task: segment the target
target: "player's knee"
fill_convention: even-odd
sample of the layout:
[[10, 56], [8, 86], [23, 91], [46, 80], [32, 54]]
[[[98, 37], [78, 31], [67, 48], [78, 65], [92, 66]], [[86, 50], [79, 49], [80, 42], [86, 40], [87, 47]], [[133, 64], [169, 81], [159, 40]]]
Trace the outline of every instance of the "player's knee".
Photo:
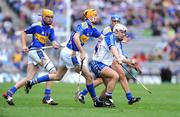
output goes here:
[[88, 83], [92, 83], [93, 81], [93, 76], [90, 72], [90, 74], [86, 74], [86, 80]]
[[117, 81], [118, 81], [119, 77], [119, 74], [115, 72], [113, 76], [113, 79]]
[[52, 78], [51, 79], [55, 80], [59, 80], [59, 78], [57, 74], [55, 73], [51, 73], [48, 75]]

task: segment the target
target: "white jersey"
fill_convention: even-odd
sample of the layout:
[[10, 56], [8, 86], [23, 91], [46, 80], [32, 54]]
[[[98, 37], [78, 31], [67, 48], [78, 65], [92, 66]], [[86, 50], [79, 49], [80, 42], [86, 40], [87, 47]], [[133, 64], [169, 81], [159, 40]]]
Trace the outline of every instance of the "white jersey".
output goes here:
[[122, 43], [120, 42], [116, 42], [116, 38], [114, 34], [112, 32], [111, 34], [106, 36], [100, 44], [98, 49], [96, 53], [94, 54], [93, 59], [94, 60], [101, 62], [109, 66], [111, 65], [114, 59], [114, 58], [110, 50], [111, 46], [115, 46], [118, 50], [119, 54], [122, 59], [124, 58], [122, 48]]
[[103, 35], [106, 35], [112, 33], [112, 31], [113, 27], [110, 25], [106, 27], [105, 27], [102, 32]]

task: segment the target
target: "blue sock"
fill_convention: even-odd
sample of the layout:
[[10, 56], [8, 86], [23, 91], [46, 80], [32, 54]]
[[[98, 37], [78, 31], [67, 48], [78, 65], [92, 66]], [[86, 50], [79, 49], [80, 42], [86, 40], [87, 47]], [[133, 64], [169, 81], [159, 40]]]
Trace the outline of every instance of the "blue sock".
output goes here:
[[129, 101], [130, 100], [134, 97], [133, 96], [131, 92], [127, 92], [129, 93], [126, 93], [126, 97]]
[[47, 75], [42, 76], [38, 78], [36, 78], [32, 80], [31, 81], [31, 85], [32, 85], [43, 82], [47, 81], [51, 81], [50, 80], [48, 73]]
[[51, 93], [51, 89], [46, 88], [44, 93], [45, 95], [44, 99], [45, 98], [47, 100], [51, 99], [50, 98]]
[[18, 89], [14, 86], [12, 87], [7, 91], [7, 95], [11, 97], [12, 97], [17, 90]]
[[86, 87], [85, 89], [84, 89], [79, 93], [84, 96], [87, 95], [88, 91]]
[[86, 87], [89, 92], [91, 97], [93, 100], [93, 101], [97, 100], [96, 93], [94, 88], [93, 83], [91, 84], [87, 84]]

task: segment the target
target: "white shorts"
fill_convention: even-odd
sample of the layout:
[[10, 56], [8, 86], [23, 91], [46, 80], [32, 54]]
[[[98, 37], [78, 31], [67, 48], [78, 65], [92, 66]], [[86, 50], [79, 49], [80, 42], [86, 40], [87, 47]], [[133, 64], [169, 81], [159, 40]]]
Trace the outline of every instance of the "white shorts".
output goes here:
[[28, 64], [32, 64], [37, 65], [39, 63], [44, 59], [49, 60], [49, 58], [46, 54], [42, 49], [31, 49], [33, 50], [30, 49], [28, 53]]
[[64, 66], [68, 68], [73, 68], [76, 66], [74, 65], [79, 65], [80, 61], [80, 57], [76, 54], [78, 54], [78, 52], [74, 52], [74, 51], [66, 47], [65, 47], [61, 50], [59, 62], [59, 66]]

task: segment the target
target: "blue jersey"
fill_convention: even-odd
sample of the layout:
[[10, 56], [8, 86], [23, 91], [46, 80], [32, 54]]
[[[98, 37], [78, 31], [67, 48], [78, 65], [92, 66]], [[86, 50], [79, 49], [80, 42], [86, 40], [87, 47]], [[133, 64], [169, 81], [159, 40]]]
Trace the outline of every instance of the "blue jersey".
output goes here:
[[53, 27], [50, 25], [51, 26], [46, 25], [42, 22], [38, 22], [31, 25], [31, 26], [24, 30], [26, 31], [23, 31], [27, 34], [32, 34], [32, 41], [30, 47], [35, 47], [40, 48], [44, 46], [45, 46], [45, 45], [49, 38], [50, 41], [54, 41], [55, 40], [55, 36]]
[[90, 37], [94, 37], [96, 38], [100, 37], [101, 33], [97, 30], [95, 26], [93, 26], [91, 22], [89, 20], [85, 20], [87, 21], [83, 22], [77, 26], [71, 36], [69, 42], [68, 40], [67, 46], [68, 48], [73, 50], [75, 51], [79, 51], [74, 41], [74, 38], [73, 37], [75, 33], [79, 33], [80, 35], [80, 41], [82, 46], [88, 41]]

